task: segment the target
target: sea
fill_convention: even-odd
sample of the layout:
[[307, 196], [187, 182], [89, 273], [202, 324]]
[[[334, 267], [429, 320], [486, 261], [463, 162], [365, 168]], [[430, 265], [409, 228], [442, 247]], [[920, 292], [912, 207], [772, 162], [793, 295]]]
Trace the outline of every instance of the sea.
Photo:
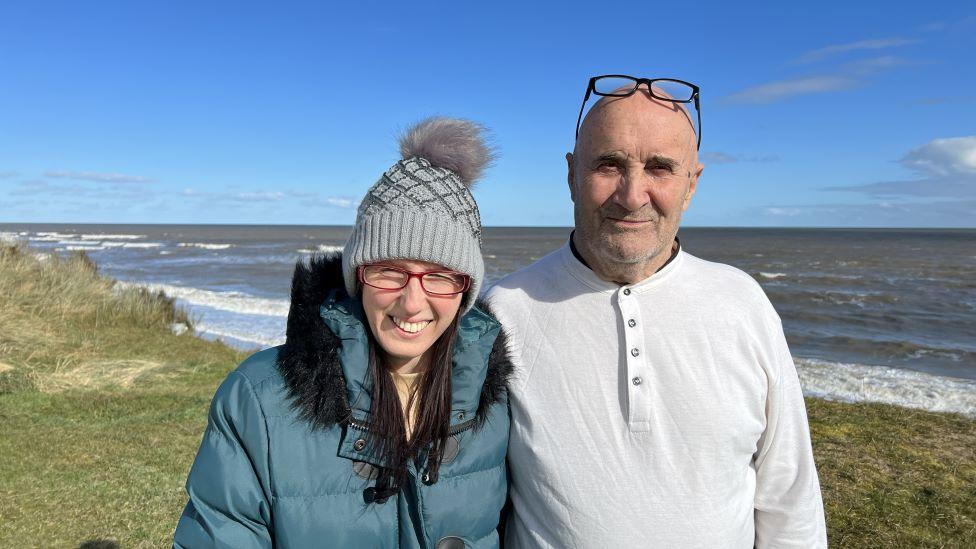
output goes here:
[[[678, 233], [684, 250], [700, 258], [732, 265], [748, 273], [760, 284], [780, 314], [805, 394], [844, 401], [878, 401], [931, 410], [957, 412], [976, 418], [976, 230], [874, 229], [685, 228]], [[0, 224], [0, 241], [27, 243], [39, 256], [84, 252], [98, 264], [100, 272], [125, 284], [163, 291], [188, 310], [196, 333], [244, 349], [255, 349], [283, 343], [291, 277], [295, 264], [317, 253], [340, 251], [351, 227], [337, 226]], [[508, 273], [525, 266], [565, 244], [571, 228], [486, 227], [483, 236], [487, 286]]]

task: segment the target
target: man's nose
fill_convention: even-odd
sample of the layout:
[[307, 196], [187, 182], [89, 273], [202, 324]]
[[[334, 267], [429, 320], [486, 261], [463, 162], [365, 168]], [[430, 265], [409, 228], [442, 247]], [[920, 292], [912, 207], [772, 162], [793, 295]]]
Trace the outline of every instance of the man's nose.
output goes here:
[[401, 291], [400, 304], [405, 313], [408, 313], [408, 316], [421, 312], [427, 297], [426, 292], [424, 291], [419, 278], [412, 277]]
[[649, 202], [648, 187], [651, 184], [649, 176], [642, 170], [630, 170], [621, 180], [614, 195], [614, 201], [623, 208], [629, 211], [635, 211], [639, 210]]

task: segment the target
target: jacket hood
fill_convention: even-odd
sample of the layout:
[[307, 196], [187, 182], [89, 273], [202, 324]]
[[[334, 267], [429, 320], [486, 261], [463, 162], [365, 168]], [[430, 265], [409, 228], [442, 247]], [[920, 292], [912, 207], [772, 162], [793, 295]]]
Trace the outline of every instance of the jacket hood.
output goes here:
[[[284, 379], [292, 404], [312, 426], [326, 428], [353, 418], [363, 420], [370, 404], [365, 377], [367, 357], [365, 338], [366, 327], [359, 299], [349, 297], [344, 286], [341, 254], [327, 254], [298, 262], [293, 275], [285, 344], [280, 348], [276, 364]], [[487, 415], [490, 406], [504, 398], [507, 380], [513, 370], [504, 333], [483, 302], [479, 301], [476, 307], [462, 317], [454, 356], [455, 364], [452, 374], [452, 413], [469, 409], [480, 424]]]

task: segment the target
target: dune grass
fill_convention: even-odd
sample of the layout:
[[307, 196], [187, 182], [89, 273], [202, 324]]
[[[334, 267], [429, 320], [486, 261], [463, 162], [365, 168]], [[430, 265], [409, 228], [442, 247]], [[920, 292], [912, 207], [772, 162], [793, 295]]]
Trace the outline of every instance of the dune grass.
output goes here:
[[[165, 296], [130, 288], [121, 290], [82, 255], [41, 259], [24, 247], [0, 246], [0, 457], [0, 547], [112, 547], [167, 547], [185, 500], [183, 484], [205, 426], [207, 405], [218, 383], [245, 355], [219, 343], [205, 341], [190, 334], [174, 335], [171, 324], [190, 322]], [[834, 547], [972, 547], [976, 536], [976, 421], [953, 415], [930, 413], [883, 405], [848, 404], [808, 398], [807, 404], [827, 515], [829, 540]]]
[[111, 280], [98, 275], [95, 265], [84, 255], [36, 257], [28, 248], [0, 246], [0, 365], [0, 455], [0, 547], [75, 547], [90, 540], [115, 540], [125, 547], [158, 547], [167, 545], [185, 500], [182, 486], [206, 423], [207, 403], [220, 380], [246, 355], [219, 343], [202, 340], [188, 332], [175, 336], [170, 325], [190, 322], [168, 297], [134, 288], [119, 290]]

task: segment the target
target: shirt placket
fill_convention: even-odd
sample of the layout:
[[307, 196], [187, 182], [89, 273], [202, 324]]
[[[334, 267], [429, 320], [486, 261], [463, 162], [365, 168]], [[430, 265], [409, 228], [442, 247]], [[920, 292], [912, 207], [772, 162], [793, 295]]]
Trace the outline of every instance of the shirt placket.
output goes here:
[[627, 286], [618, 290], [617, 296], [621, 318], [624, 328], [624, 346], [621, 350], [627, 366], [628, 423], [632, 431], [646, 431], [650, 429], [651, 394], [647, 383], [649, 378], [643, 327], [639, 304], [634, 291]]

